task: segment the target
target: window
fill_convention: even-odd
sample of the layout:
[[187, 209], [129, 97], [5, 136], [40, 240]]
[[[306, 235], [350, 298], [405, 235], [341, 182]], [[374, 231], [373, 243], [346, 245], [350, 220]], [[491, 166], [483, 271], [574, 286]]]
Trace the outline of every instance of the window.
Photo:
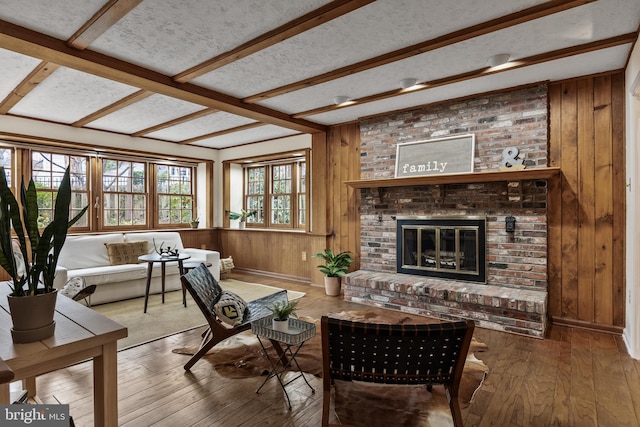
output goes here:
[[[37, 221], [40, 228], [45, 227], [52, 221], [57, 191], [66, 170], [69, 166], [72, 194], [70, 212], [70, 218], [74, 217], [88, 204], [89, 192], [88, 158], [84, 156], [78, 156], [38, 151], [31, 151], [31, 175], [36, 186], [39, 215]], [[88, 215], [83, 215], [73, 228], [88, 227]]]
[[264, 225], [264, 211], [265, 205], [264, 201], [265, 197], [265, 177], [266, 167], [263, 166], [259, 167], [251, 167], [246, 170], [247, 178], [246, 205], [248, 211], [254, 211], [257, 213], [247, 219], [248, 223]]
[[271, 210], [270, 225], [276, 225], [291, 224], [291, 202], [292, 180], [292, 164], [286, 164], [284, 165], [273, 165], [271, 168], [271, 192], [270, 196], [271, 206]]
[[196, 164], [188, 161], [173, 161], [149, 159], [115, 154], [97, 153], [79, 149], [42, 146], [8, 141], [0, 141], [0, 166], [4, 167], [7, 181], [19, 200], [20, 182], [24, 180], [25, 186], [32, 177], [36, 188], [39, 214], [38, 225], [42, 229], [51, 222], [58, 188], [67, 168], [69, 168], [72, 193], [70, 205], [70, 219], [78, 214], [85, 206], [89, 206], [88, 212], [73, 225], [72, 232], [172, 227], [188, 228], [197, 211], [196, 200]]
[[245, 209], [250, 211], [255, 210], [257, 214], [247, 219], [247, 225], [256, 227], [275, 228], [305, 228], [307, 212], [306, 162], [302, 159], [288, 159], [279, 161], [265, 162], [258, 166], [244, 166], [245, 188]]
[[156, 174], [158, 209], [157, 208], [158, 216], [157, 220], [159, 225], [178, 225], [188, 223], [195, 217], [195, 209], [193, 183], [193, 168], [180, 166], [166, 165], [156, 165]]
[[147, 226], [147, 198], [146, 194], [147, 184], [146, 163], [112, 159], [102, 159], [103, 219], [104, 227], [125, 226]]
[[7, 182], [8, 186], [12, 189], [13, 181], [12, 177], [13, 165], [13, 149], [9, 148], [0, 148], [0, 166], [4, 168]]
[[300, 162], [298, 165], [299, 168], [298, 179], [298, 226], [303, 228], [306, 224], [306, 214], [307, 210], [306, 195], [306, 180], [307, 176], [306, 171], [306, 162]]

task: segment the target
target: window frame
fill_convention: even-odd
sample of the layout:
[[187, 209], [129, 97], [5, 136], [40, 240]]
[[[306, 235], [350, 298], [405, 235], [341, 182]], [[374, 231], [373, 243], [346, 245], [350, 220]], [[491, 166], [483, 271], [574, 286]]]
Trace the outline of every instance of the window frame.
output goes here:
[[[74, 195], [81, 194], [86, 194], [86, 204], [90, 206], [91, 194], [91, 183], [92, 177], [90, 157], [82, 153], [66, 152], [59, 150], [53, 150], [48, 147], [33, 147], [21, 154], [25, 156], [23, 169], [27, 171], [30, 178], [24, 177], [24, 184], [28, 186], [28, 179], [33, 178], [36, 183], [38, 182], [34, 174], [34, 155], [39, 153], [54, 156], [63, 156], [68, 158], [68, 165], [71, 165], [71, 158], [83, 158], [85, 162], [85, 172], [84, 176], [86, 176], [85, 189], [81, 191], [72, 189], [72, 204]], [[86, 225], [77, 225], [82, 223], [82, 218], [68, 230], [74, 232], [89, 231], [91, 228], [92, 218], [87, 209], [86, 218]], [[70, 219], [74, 217], [84, 206], [83, 202], [80, 206], [74, 207], [70, 205]], [[55, 191], [53, 188], [36, 188], [36, 193], [57, 193], [57, 186]], [[52, 196], [51, 204], [52, 213], [55, 205], [55, 196]], [[51, 179], [53, 182], [53, 171], [51, 168]], [[39, 173], [46, 173], [46, 170], [40, 170]], [[53, 163], [50, 157], [49, 163]], [[72, 183], [73, 181], [73, 171], [72, 173]], [[41, 206], [39, 210], [43, 209]], [[64, 171], [58, 173], [63, 173]]]
[[[249, 210], [251, 198], [259, 197], [259, 194], [250, 193], [249, 170], [264, 167], [265, 171], [264, 193], [261, 194], [263, 202], [262, 222], [247, 221], [246, 228], [259, 228], [279, 230], [309, 231], [308, 221], [301, 223], [299, 202], [301, 195], [308, 203], [303, 207], [306, 220], [309, 216], [309, 186], [305, 185], [304, 190], [299, 188], [301, 181], [300, 177], [301, 165], [305, 165], [304, 170], [306, 174], [304, 178], [305, 184], [309, 182], [310, 164], [309, 151], [307, 148], [302, 156], [298, 150], [294, 153], [286, 153], [256, 162], [250, 162], [246, 160], [242, 162], [242, 196], [243, 209]], [[276, 223], [272, 222], [273, 204], [273, 196], [278, 194], [285, 194], [290, 196], [288, 211], [289, 211], [290, 223]], [[279, 166], [287, 166], [291, 166], [290, 187], [290, 193], [273, 193], [273, 168]]]
[[[156, 228], [177, 228], [189, 226], [191, 221], [198, 217], [197, 212], [197, 199], [196, 184], [197, 168], [191, 165], [181, 164], [169, 162], [156, 162], [152, 164], [153, 171], [152, 175], [153, 186], [155, 190], [154, 205], [153, 211], [155, 215], [154, 221]], [[188, 169], [190, 177], [189, 183], [190, 191], [188, 194], [182, 193], [175, 194], [170, 192], [164, 193], [160, 191], [160, 178], [159, 169], [160, 167]], [[183, 208], [179, 209], [181, 213], [180, 217], [182, 218], [182, 213], [190, 210], [189, 221], [177, 223], [172, 222], [166, 223], [161, 223], [161, 196], [176, 197], [186, 197], [191, 199], [190, 203], [191, 207], [189, 209]], [[171, 179], [169, 179], [168, 187], [170, 187]], [[180, 180], [181, 187], [183, 181]], [[169, 213], [171, 211], [171, 207], [169, 207]], [[171, 218], [171, 212], [168, 216]]]
[[[165, 229], [175, 229], [190, 228], [190, 222], [165, 224], [160, 224], [159, 220], [157, 185], [155, 178], [155, 171], [158, 165], [190, 169], [191, 211], [191, 217], [195, 218], [197, 214], [197, 180], [200, 161], [193, 159], [168, 160], [160, 158], [151, 158], [133, 154], [128, 155], [107, 151], [96, 151], [28, 142], [20, 142], [5, 140], [0, 140], [0, 149], [10, 150], [11, 158], [7, 176], [14, 193], [19, 190], [21, 176], [26, 185], [33, 174], [33, 166], [34, 156], [41, 153], [51, 156], [77, 157], [85, 159], [86, 165], [85, 171], [86, 175], [85, 189], [80, 192], [85, 193], [88, 207], [86, 214], [86, 225], [74, 225], [69, 231], [73, 233], [94, 232], [106, 232], [164, 228]], [[104, 209], [104, 199], [106, 192], [102, 192], [103, 180], [103, 163], [104, 159], [140, 164], [144, 164], [145, 180], [143, 184], [144, 191], [130, 193], [143, 195], [146, 199], [146, 205], [144, 209], [146, 220], [144, 224], [128, 225], [119, 224], [115, 225], [106, 225]], [[72, 193], [79, 193], [76, 189]]]

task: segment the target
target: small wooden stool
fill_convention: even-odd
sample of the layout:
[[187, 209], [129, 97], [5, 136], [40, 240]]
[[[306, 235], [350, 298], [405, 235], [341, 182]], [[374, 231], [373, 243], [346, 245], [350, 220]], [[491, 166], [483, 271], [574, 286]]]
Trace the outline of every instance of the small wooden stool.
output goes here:
[[[212, 266], [212, 263], [208, 262], [184, 262], [183, 265], [183, 270], [184, 274], [186, 274], [191, 270], [197, 268], [200, 264], [204, 264], [207, 268]], [[183, 301], [183, 306], [185, 307], [187, 306], [186, 299], [186, 289], [183, 283], [182, 285]]]

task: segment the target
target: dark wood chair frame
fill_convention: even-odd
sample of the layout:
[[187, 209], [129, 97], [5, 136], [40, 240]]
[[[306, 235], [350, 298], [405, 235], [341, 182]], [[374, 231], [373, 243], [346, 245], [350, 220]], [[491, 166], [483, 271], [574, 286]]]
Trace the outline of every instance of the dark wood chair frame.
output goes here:
[[[209, 327], [202, 335], [202, 340], [198, 350], [184, 366], [188, 372], [193, 365], [218, 343], [234, 335], [251, 329], [251, 322], [269, 316], [272, 312], [267, 308], [275, 302], [282, 301], [288, 301], [287, 291], [285, 290], [248, 302], [243, 322], [239, 325], [233, 327], [221, 321], [214, 312], [213, 307], [221, 291], [220, 287], [204, 264], [200, 265], [182, 276], [181, 280], [183, 288], [187, 290], [203, 314], [208, 323]], [[274, 343], [279, 354], [282, 350], [278, 345]]]
[[458, 398], [459, 386], [467, 354], [474, 329], [474, 323], [470, 321], [463, 321], [426, 324], [415, 324], [395, 325], [353, 322], [323, 316], [321, 320], [321, 331], [323, 354], [323, 396], [322, 427], [329, 426], [330, 397], [331, 387], [335, 380], [371, 382], [376, 383], [414, 385], [425, 384], [430, 391], [433, 385], [444, 384], [455, 427], [462, 426], [462, 418]]

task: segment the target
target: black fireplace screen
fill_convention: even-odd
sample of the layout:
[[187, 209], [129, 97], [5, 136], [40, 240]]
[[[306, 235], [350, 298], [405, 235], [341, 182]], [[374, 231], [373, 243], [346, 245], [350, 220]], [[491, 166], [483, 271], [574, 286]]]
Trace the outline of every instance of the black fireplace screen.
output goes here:
[[486, 282], [485, 242], [486, 226], [486, 218], [442, 218], [398, 217], [397, 222], [397, 270], [401, 273], [422, 275], [478, 282]]

